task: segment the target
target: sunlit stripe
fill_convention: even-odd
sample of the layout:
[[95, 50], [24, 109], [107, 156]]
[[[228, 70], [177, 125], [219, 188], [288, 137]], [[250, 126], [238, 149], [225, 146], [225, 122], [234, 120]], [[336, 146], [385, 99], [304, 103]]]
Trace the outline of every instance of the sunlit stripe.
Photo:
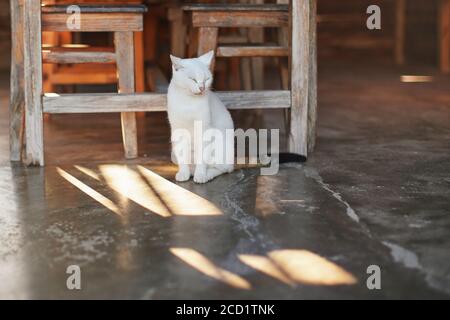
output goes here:
[[152, 186], [148, 184], [141, 176], [139, 173], [124, 165], [101, 165], [99, 167], [100, 171], [109, 187], [110, 187], [124, 197], [124, 199], [129, 199], [148, 210], [163, 217], [168, 217], [172, 215], [168, 207], [156, 193], [152, 190]]
[[81, 172], [96, 180], [100, 181], [100, 179], [97, 173], [92, 170], [82, 166], [76, 165], [73, 166]]
[[139, 171], [147, 180], [154, 190], [174, 215], [200, 216], [223, 215], [222, 211], [211, 202], [175, 184], [146, 168], [142, 166], [138, 166]]
[[210, 277], [227, 284], [233, 287], [245, 290], [251, 289], [251, 284], [246, 280], [238, 275], [223, 269], [217, 266], [212, 262], [200, 253], [193, 249], [185, 248], [171, 248], [170, 252], [189, 265], [200, 272]]
[[263, 256], [249, 255], [239, 255], [239, 259], [245, 264], [256, 270], [257, 270], [284, 283], [292, 286], [296, 283], [285, 274], [283, 272], [276, 264], [268, 258]]
[[268, 256], [283, 272], [289, 276], [289, 278], [298, 283], [313, 285], [349, 285], [357, 283], [357, 279], [353, 275], [331, 261], [312, 252], [305, 250], [276, 250], [269, 253]]
[[68, 173], [64, 169], [57, 168], [57, 171], [60, 175], [62, 177], [83, 192], [110, 210], [119, 215], [122, 215], [121, 210], [110, 200], [84, 183]]

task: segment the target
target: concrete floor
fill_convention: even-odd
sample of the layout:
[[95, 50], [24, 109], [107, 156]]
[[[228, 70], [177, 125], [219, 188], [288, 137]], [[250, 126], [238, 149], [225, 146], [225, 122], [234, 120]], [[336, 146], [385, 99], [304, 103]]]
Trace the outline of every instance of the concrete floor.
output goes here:
[[[1, 77], [0, 156], [0, 298], [64, 298], [127, 298], [136, 299], [199, 298], [215, 299], [234, 298], [261, 299], [360, 298], [386, 299], [405, 298], [450, 298], [450, 93], [450, 79], [435, 75], [433, 83], [400, 83], [400, 75], [419, 71], [397, 69], [387, 66], [360, 67], [334, 64], [321, 66], [319, 81], [319, 125], [317, 149], [305, 165], [284, 164], [277, 176], [261, 177], [258, 169], [242, 169], [204, 185], [174, 183], [174, 167], [169, 164], [168, 128], [163, 114], [156, 114], [140, 120], [141, 152], [147, 156], [131, 162], [123, 161], [118, 116], [53, 116], [45, 125], [47, 167], [43, 168], [27, 168], [8, 162], [7, 116], [8, 84], [6, 73]], [[68, 265], [80, 265], [82, 290], [69, 291], [66, 287]], [[378, 265], [381, 269], [381, 290], [369, 290], [366, 285], [368, 265]], [[266, 115], [268, 126], [277, 127], [281, 116], [277, 112]], [[433, 70], [418, 70], [433, 74]]]

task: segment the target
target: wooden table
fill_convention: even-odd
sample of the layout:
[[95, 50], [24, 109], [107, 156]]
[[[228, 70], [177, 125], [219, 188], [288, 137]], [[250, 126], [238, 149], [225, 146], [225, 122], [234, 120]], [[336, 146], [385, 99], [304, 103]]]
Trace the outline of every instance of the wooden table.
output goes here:
[[[44, 165], [43, 128], [42, 113], [85, 113], [159, 111], [166, 110], [166, 95], [153, 93], [133, 94], [71, 95], [61, 95], [43, 96], [42, 91], [41, 14], [40, 0], [18, 0], [9, 2], [11, 6], [12, 42], [10, 125], [10, 154], [12, 162], [22, 160], [29, 165]], [[317, 0], [296, 0], [291, 11], [292, 40], [291, 69], [300, 70], [291, 80], [291, 91], [267, 92], [263, 95], [257, 91], [217, 92], [229, 109], [255, 109], [290, 108], [297, 124], [296, 142], [291, 150], [306, 156], [314, 147], [317, 97], [316, 30], [316, 14]]]

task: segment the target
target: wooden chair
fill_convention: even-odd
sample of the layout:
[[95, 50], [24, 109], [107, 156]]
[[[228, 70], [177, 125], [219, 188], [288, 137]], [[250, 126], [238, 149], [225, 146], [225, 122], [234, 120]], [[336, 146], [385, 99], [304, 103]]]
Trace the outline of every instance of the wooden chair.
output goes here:
[[[55, 63], [51, 64], [44, 64], [43, 73], [44, 79], [43, 92], [55, 92], [55, 86], [60, 85], [67, 85], [71, 86], [78, 85], [103, 84], [117, 84], [117, 69], [114, 63], [90, 64], [69, 64], [61, 65]], [[48, 48], [56, 46], [60, 52], [64, 50], [70, 51], [74, 48], [84, 47], [90, 51], [96, 51], [109, 50], [114, 51], [114, 47], [108, 48], [87, 47], [89, 46], [84, 44], [74, 44], [71, 32], [43, 32], [42, 39], [42, 43]], [[145, 92], [144, 42], [143, 32], [134, 32], [135, 58], [135, 86], [136, 92]], [[125, 1], [117, 0], [77, 0], [75, 4], [82, 5], [96, 5], [101, 4], [114, 5], [123, 4]], [[69, 5], [74, 4], [72, 0], [43, 0], [42, 2], [45, 6], [56, 5]], [[142, 0], [129, 0], [128, 4], [142, 4]]]
[[[197, 56], [214, 49], [217, 57], [290, 57], [290, 87], [289, 93], [290, 97], [289, 116], [289, 151], [304, 155], [314, 147], [316, 108], [317, 101], [316, 96], [316, 52], [315, 45], [316, 31], [315, 20], [316, 2], [312, 0], [304, 0], [300, 1], [292, 1], [290, 5], [269, 4], [261, 5], [187, 5], [182, 8], [190, 14], [191, 27], [198, 28], [198, 39]], [[268, 28], [275, 27], [285, 31], [291, 28], [290, 32], [292, 39], [287, 43], [282, 41], [276, 45], [256, 45], [248, 44], [235, 46], [218, 44], [218, 34], [219, 28]], [[292, 23], [291, 17], [298, 19], [300, 23]], [[260, 95], [265, 95], [263, 90]], [[308, 132], [304, 130], [308, 127]]]
[[[32, 106], [41, 105], [42, 93], [42, 63], [73, 64], [96, 63], [117, 63], [118, 90], [120, 94], [135, 93], [134, 50], [134, 33], [143, 31], [143, 17], [146, 7], [142, 5], [80, 5], [81, 12], [81, 23], [76, 31], [83, 32], [114, 32], [115, 51], [105, 50], [99, 50], [93, 51], [88, 48], [46, 48], [42, 51], [41, 38], [41, 31], [62, 32], [72, 31], [67, 24], [68, 18], [67, 5], [57, 5], [41, 7], [39, 1], [25, 0], [29, 11], [25, 11], [24, 24], [29, 26], [24, 30], [25, 76], [25, 118], [26, 146], [25, 163], [43, 165], [44, 159], [42, 120], [42, 108]], [[121, 117], [123, 140], [126, 158], [136, 158], [138, 153], [137, 144], [136, 117], [134, 112], [122, 112]], [[95, 110], [96, 106], [93, 102], [91, 112]]]
[[[42, 113], [115, 113], [154, 112], [167, 110], [167, 98], [165, 94], [155, 93], [128, 94], [120, 93], [42, 95], [42, 66], [41, 27], [45, 29], [57, 25], [62, 29], [67, 30], [62, 21], [49, 23], [45, 14], [41, 15], [40, 1], [32, 0], [23, 0], [23, 7], [17, 2], [11, 2], [12, 12], [12, 31], [18, 37], [13, 37], [10, 114], [11, 160], [20, 159], [20, 138], [24, 128], [21, 124], [22, 114], [25, 114], [25, 151], [24, 162], [30, 165], [44, 165]], [[316, 109], [316, 43], [315, 36], [316, 0], [298, 0], [290, 2], [290, 11], [271, 12], [266, 10], [240, 11], [238, 19], [241, 27], [258, 27], [265, 16], [271, 15], [269, 21], [276, 26], [289, 26], [290, 34], [290, 45], [288, 49], [290, 57], [290, 90], [217, 92], [219, 97], [229, 109], [289, 109], [291, 117], [290, 141], [289, 145], [290, 151], [306, 156], [314, 144]], [[82, 27], [87, 31], [92, 28], [113, 29], [116, 35], [118, 47], [115, 55], [122, 71], [127, 66], [132, 70], [133, 53], [132, 48], [132, 32], [121, 29], [125, 27], [141, 30], [142, 24], [142, 14], [134, 13], [126, 16], [127, 20], [134, 16], [133, 21], [118, 21], [125, 18], [124, 14], [117, 15], [115, 20], [85, 18]], [[120, 79], [121, 87], [127, 89], [133, 86], [133, 81], [128, 77]], [[204, 26], [202, 33], [215, 35], [215, 26]]]

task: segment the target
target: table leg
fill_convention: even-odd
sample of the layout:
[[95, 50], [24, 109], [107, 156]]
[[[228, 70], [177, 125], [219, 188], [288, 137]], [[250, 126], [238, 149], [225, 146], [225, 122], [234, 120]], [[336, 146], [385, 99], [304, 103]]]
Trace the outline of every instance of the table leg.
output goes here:
[[24, 72], [25, 116], [25, 128], [26, 146], [25, 163], [28, 165], [44, 165], [43, 134], [42, 86], [42, 61], [41, 38], [41, 1], [33, 0], [24, 0], [24, 18], [23, 22], [24, 30]]
[[23, 0], [16, 1], [10, 1], [11, 19], [12, 44], [11, 63], [10, 101], [10, 161], [20, 161], [23, 149], [24, 121], [24, 109], [25, 105], [24, 88], [24, 79], [23, 34]]
[[315, 5], [316, 0], [300, 0], [298, 1], [291, 1], [290, 7], [291, 15], [291, 47], [292, 53], [290, 58], [291, 66], [291, 107], [290, 124], [289, 151], [306, 157], [308, 153], [308, 105], [312, 105], [312, 101], [309, 101], [311, 76], [310, 71], [311, 57], [311, 44], [312, 40], [311, 33], [311, 19], [312, 9]]

